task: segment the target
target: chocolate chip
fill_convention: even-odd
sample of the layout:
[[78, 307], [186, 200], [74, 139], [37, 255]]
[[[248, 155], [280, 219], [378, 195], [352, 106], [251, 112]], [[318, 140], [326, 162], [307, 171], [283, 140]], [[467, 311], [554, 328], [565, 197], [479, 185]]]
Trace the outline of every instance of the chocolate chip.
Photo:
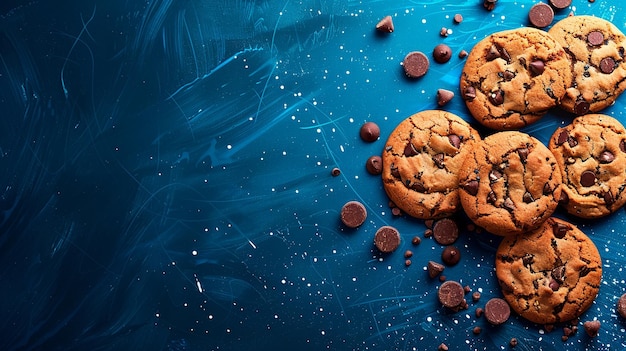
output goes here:
[[544, 195], [547, 195], [552, 193], [552, 189], [550, 184], [547, 181], [544, 185], [543, 190], [544, 191], [542, 191]]
[[579, 277], [583, 277], [587, 275], [591, 272], [591, 270], [588, 266], [584, 266], [580, 269], [579, 273]]
[[340, 216], [342, 221], [347, 227], [351, 228], [355, 228], [363, 224], [367, 217], [367, 212], [365, 206], [361, 203], [357, 201], [349, 201], [342, 207]]
[[487, 203], [494, 205], [496, 204], [497, 198], [494, 192], [492, 191], [490, 191], [487, 196], [486, 199]]
[[445, 343], [441, 343], [438, 347], [438, 351], [448, 351], [449, 349], [449, 348]]
[[523, 265], [528, 267], [529, 266], [534, 263], [534, 256], [531, 254], [526, 253], [522, 258], [522, 261]]
[[584, 100], [580, 99], [575, 102], [573, 112], [578, 115], [582, 115], [586, 114], [589, 110], [590, 106], [590, 103]]
[[443, 245], [449, 245], [453, 243], [458, 239], [459, 233], [459, 229], [457, 223], [453, 220], [448, 218], [444, 218], [435, 222], [433, 228], [433, 237], [438, 244]]
[[489, 95], [489, 100], [492, 104], [496, 106], [501, 105], [504, 101], [504, 91], [500, 90], [496, 90], [498, 91], [492, 92]]
[[418, 236], [414, 236], [411, 241], [413, 245], [419, 245], [421, 242], [421, 238]]
[[373, 142], [377, 140], [379, 138], [380, 134], [380, 130], [377, 124], [373, 122], [366, 122], [361, 126], [360, 131], [360, 136], [364, 141], [369, 142]]
[[518, 340], [515, 338], [511, 338], [509, 342], [509, 345], [512, 347], [516, 347], [518, 344]]
[[433, 261], [429, 261], [427, 265], [427, 271], [430, 278], [434, 278], [442, 272], [444, 271], [445, 267], [445, 266], [437, 262]]
[[529, 66], [529, 69], [533, 76], [535, 76], [539, 75], [543, 73], [545, 69], [545, 65], [543, 61], [539, 60], [535, 60], [531, 62]]
[[518, 154], [522, 163], [526, 163], [527, 157], [528, 159], [529, 152], [530, 152], [528, 148], [522, 148], [518, 150]]
[[599, 158], [600, 163], [606, 164], [607, 163], [611, 163], [615, 158], [615, 156], [610, 151], [606, 150], [600, 154], [598, 160]]
[[460, 24], [463, 20], [463, 16], [460, 14], [455, 14], [453, 18], [453, 21], [458, 24], [459, 22]]
[[391, 33], [395, 30], [394, 29], [393, 21], [391, 16], [386, 16], [378, 22], [376, 26], [376, 30], [383, 33]]
[[604, 36], [602, 32], [598, 31], [593, 31], [587, 34], [587, 43], [592, 46], [598, 46], [603, 44], [604, 42]]
[[561, 145], [567, 141], [569, 136], [568, 131], [566, 130], [561, 130], [561, 131], [558, 135], [556, 143], [557, 145]]
[[560, 195], [559, 201], [559, 204], [565, 205], [569, 202], [569, 198], [567, 193], [564, 191], [562, 191]]
[[604, 57], [600, 62], [600, 69], [602, 73], [608, 74], [612, 73], [617, 66], [617, 64], [615, 60], [611, 57]]
[[535, 201], [531, 193], [529, 192], [525, 192], [523, 196], [523, 201], [526, 203], [533, 203], [531, 202]]
[[619, 146], [619, 147], [622, 152], [626, 152], [626, 140], [621, 140]]
[[594, 185], [596, 180], [596, 177], [594, 172], [589, 170], [582, 172], [580, 179], [580, 184], [585, 187], [589, 187]]
[[572, 0], [550, 0], [550, 3], [554, 8], [559, 9], [564, 9], [570, 6], [572, 2]]
[[495, 182], [501, 178], [502, 178], [502, 174], [499, 170], [495, 169], [493, 169], [489, 174], [489, 178], [491, 182]]
[[403, 153], [405, 157], [409, 157], [414, 156], [418, 154], [418, 152], [410, 141], [409, 142], [406, 146]]
[[498, 49], [495, 45], [492, 45], [487, 53], [485, 58], [486, 58], [487, 61], [492, 61], [500, 57], [500, 53]]
[[553, 279], [551, 279], [549, 283], [549, 287], [554, 291], [557, 291], [560, 287], [560, 283]]
[[569, 136], [567, 140], [569, 146], [572, 147], [576, 147], [574, 146], [578, 145], [578, 141], [574, 138], [575, 137]]
[[472, 300], [475, 302], [479, 301], [481, 296], [481, 293], [478, 291], [477, 291], [472, 294]]
[[458, 55], [458, 57], [462, 59], [468, 56], [469, 53], [465, 50], [461, 50]]
[[626, 293], [622, 295], [621, 296], [617, 303], [616, 309], [618, 314], [623, 318], [626, 318]]
[[481, 327], [477, 326], [476, 325], [473, 329], [473, 334], [477, 335], [481, 333], [482, 330]]
[[587, 321], [583, 323], [583, 326], [588, 336], [593, 337], [594, 337], [598, 336], [601, 325], [600, 321], [596, 320], [592, 320], [594, 321]]
[[484, 0], [483, 2], [483, 6], [486, 10], [491, 11], [495, 8], [497, 1], [498, 0]]
[[438, 168], [442, 169], [445, 167], [444, 160], [444, 154], [442, 153], [440, 153], [433, 156], [433, 161]]
[[403, 61], [403, 67], [406, 75], [410, 78], [418, 78], [424, 76], [427, 72], [429, 68], [429, 61], [427, 56], [421, 52], [417, 51], [413, 51], [406, 55]]
[[501, 58], [502, 58], [508, 63], [510, 63], [511, 59], [511, 57], [507, 50], [505, 48], [498, 46], [498, 48]]
[[556, 267], [551, 271], [551, 277], [555, 279], [557, 282], [561, 283], [564, 281], [565, 275], [566, 270], [564, 265]]
[[470, 101], [476, 98], [476, 91], [474, 87], [468, 86], [470, 87], [465, 88], [463, 96], [465, 100], [469, 100]]
[[479, 186], [479, 182], [476, 180], [471, 180], [469, 181], [463, 185], [463, 189], [473, 196], [477, 195]]
[[607, 207], [609, 207], [613, 205], [615, 200], [611, 192], [610, 191], [607, 191], [603, 193], [603, 198]]
[[409, 259], [406, 259], [405, 262], [405, 266], [407, 266], [407, 267], [411, 265], [412, 263], [413, 262]]
[[393, 177], [397, 178], [401, 178], [401, 176], [397, 167], [395, 164], [391, 164], [390, 167], [390, 172]]
[[373, 175], [380, 175], [382, 172], [382, 161], [381, 157], [377, 155], [372, 155], [374, 156], [369, 157], [367, 161], [366, 162], [366, 168], [367, 172]]
[[450, 101], [451, 101], [454, 96], [454, 92], [444, 89], [438, 89], [437, 92], [436, 97], [438, 106], [442, 107]]
[[500, 298], [491, 298], [486, 304], [484, 310], [485, 316], [489, 323], [495, 325], [499, 325], [505, 323], [509, 319], [510, 315], [510, 308], [507, 302]]
[[457, 135], [455, 134], [451, 134], [447, 136], [450, 142], [454, 147], [458, 149], [460, 147], [461, 143], [461, 138]]
[[331, 175], [334, 177], [336, 177], [340, 175], [341, 173], [340, 169], [336, 167], [331, 170]]
[[551, 24], [554, 18], [554, 12], [552, 8], [548, 5], [544, 3], [540, 2], [531, 7], [528, 14], [528, 18], [532, 25], [538, 28], [542, 28], [546, 27]]
[[455, 281], [446, 281], [439, 287], [438, 292], [438, 298], [441, 304], [446, 307], [453, 309], [459, 306], [463, 303], [464, 297], [464, 292], [463, 288], [461, 284]]
[[552, 225], [553, 233], [554, 237], [561, 239], [566, 235], [570, 228], [566, 225], [562, 223], [556, 223], [556, 222]]
[[381, 226], [377, 231], [374, 239], [375, 245], [380, 251], [384, 253], [388, 253], [393, 251], [397, 249], [400, 244], [400, 235], [397, 229], [393, 227], [389, 226]]
[[502, 73], [502, 77], [507, 81], [511, 81], [514, 77], [515, 79], [515, 72], [509, 71], [510, 70], [506, 70]]
[[411, 189], [421, 193], [423, 193], [427, 190], [426, 189], [424, 185], [421, 181], [414, 181], [410, 186]]
[[504, 200], [503, 207], [506, 209], [510, 211], [515, 211], [515, 205], [513, 201], [509, 198], [508, 197]]
[[409, 258], [413, 256], [413, 252], [410, 250], [406, 250], [404, 254], [405, 259], [406, 258]]
[[444, 248], [444, 249], [441, 256], [442, 260], [446, 265], [451, 266], [456, 265], [460, 260], [461, 256], [460, 252], [457, 247], [453, 246], [448, 246]]
[[441, 63], [445, 63], [449, 61], [451, 57], [452, 53], [451, 49], [448, 45], [444, 44], [439, 44], [434, 47], [433, 52], [433, 57], [436, 62]]
[[448, 29], [446, 27], [442, 27], [440, 30], [440, 36], [445, 37], [449, 36], [448, 35]]

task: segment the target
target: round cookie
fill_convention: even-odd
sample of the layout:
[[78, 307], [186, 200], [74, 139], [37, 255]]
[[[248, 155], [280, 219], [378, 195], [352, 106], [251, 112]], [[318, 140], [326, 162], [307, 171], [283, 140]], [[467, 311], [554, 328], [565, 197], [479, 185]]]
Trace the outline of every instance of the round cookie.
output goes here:
[[391, 200], [403, 211], [411, 216], [422, 219], [434, 219], [448, 216], [455, 212], [459, 206], [458, 187], [458, 174], [461, 164], [476, 140], [480, 140], [479, 134], [466, 122], [454, 114], [439, 110], [426, 110], [415, 114], [401, 122], [390, 135], [382, 154], [383, 168], [382, 176], [384, 189]]
[[573, 16], [565, 18], [554, 24], [548, 33], [558, 41], [570, 57], [571, 63], [570, 69], [573, 74], [573, 79], [560, 103], [563, 109], [580, 115], [593, 112], [597, 112], [612, 104], [615, 100], [626, 88], [626, 61], [624, 57], [626, 49], [626, 37], [615, 25], [601, 18], [590, 16]]
[[508, 30], [495, 33], [485, 38], [475, 45], [467, 57], [460, 81], [460, 92], [469, 110], [476, 120], [487, 127], [498, 130], [506, 130], [519, 129], [537, 121], [552, 107], [557, 106], [567, 87], [571, 85], [572, 78], [568, 56], [559, 44], [545, 32], [535, 28], [526, 27], [513, 30]]
[[537, 230], [525, 234], [506, 237], [500, 244], [496, 252], [495, 268], [497, 277], [505, 299], [514, 311], [530, 321], [541, 324], [550, 324], [569, 321], [581, 315], [592, 304], [598, 293], [602, 273], [601, 258], [595, 245], [586, 235], [575, 226], [557, 218], [551, 217]]
[[570, 214], [584, 218], [598, 218], [614, 212], [626, 203], [626, 129], [617, 119], [601, 114], [588, 114], [574, 119], [571, 124], [556, 130], [549, 141], [548, 147], [554, 155], [559, 165], [563, 183], [561, 199], [561, 203]]
[[522, 233], [539, 227], [556, 209], [561, 193], [561, 174], [556, 160], [546, 146], [530, 135], [515, 131], [506, 131], [493, 134], [478, 142], [463, 164], [459, 176], [461, 205], [468, 216], [475, 224], [494, 234], [504, 236]]

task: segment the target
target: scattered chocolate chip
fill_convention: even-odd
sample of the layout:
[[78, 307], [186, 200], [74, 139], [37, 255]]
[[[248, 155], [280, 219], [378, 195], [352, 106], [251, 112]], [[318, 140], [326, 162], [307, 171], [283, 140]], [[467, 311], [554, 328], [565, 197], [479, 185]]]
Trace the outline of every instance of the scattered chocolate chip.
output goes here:
[[615, 156], [610, 151], [606, 150], [600, 154], [598, 158], [600, 162], [601, 163], [605, 164], [607, 163], [611, 163], [615, 158]]
[[511, 57], [507, 50], [503, 47], [498, 46], [497, 48], [500, 54], [500, 57], [506, 61], [508, 63], [510, 63], [511, 59]]
[[424, 221], [425, 226], [428, 228], [432, 229], [434, 224], [435, 220], [431, 219], [428, 219]]
[[585, 170], [581, 175], [580, 180], [580, 184], [585, 187], [589, 187], [594, 185], [596, 180], [596, 177], [594, 172], [589, 170]]
[[458, 248], [454, 246], [449, 246], [445, 247], [442, 253], [442, 260], [446, 265], [451, 266], [456, 265], [460, 260], [461, 256], [460, 252]]
[[430, 63], [428, 57], [424, 53], [417, 51], [413, 51], [406, 55], [403, 61], [403, 67], [406, 75], [410, 78], [418, 78], [424, 76], [427, 72], [429, 68]]
[[396, 165], [392, 163], [390, 166], [390, 172], [393, 177], [397, 178], [401, 178], [401, 176], [397, 167], [398, 166], [394, 166]]
[[340, 169], [336, 167], [331, 170], [331, 175], [334, 177], [336, 177], [340, 175], [341, 173]]
[[343, 224], [350, 228], [355, 228], [363, 224], [367, 217], [367, 211], [364, 205], [357, 201], [349, 201], [342, 207], [340, 216]]
[[611, 57], [604, 57], [600, 62], [600, 69], [602, 73], [608, 74], [612, 73], [617, 66], [617, 64], [615, 60]]
[[464, 190], [473, 196], [477, 195], [479, 186], [479, 182], [476, 180], [470, 180], [462, 186], [463, 190]]
[[543, 73], [545, 69], [545, 65], [543, 61], [539, 60], [534, 60], [530, 62], [529, 69], [530, 71], [533, 76], [537, 76]]
[[414, 156], [418, 154], [418, 152], [410, 141], [409, 142], [405, 148], [403, 153], [405, 157], [409, 157]]
[[372, 155], [374, 156], [369, 157], [367, 161], [366, 162], [366, 168], [367, 172], [373, 175], [380, 175], [382, 172], [382, 161], [381, 157], [377, 155]]
[[457, 223], [451, 219], [445, 218], [435, 222], [433, 228], [433, 236], [436, 242], [442, 245], [449, 245], [453, 243], [458, 239], [459, 233], [459, 229]]
[[554, 237], [561, 239], [566, 235], [570, 228], [566, 225], [562, 223], [554, 223], [552, 228]]
[[360, 136], [364, 141], [369, 142], [373, 142], [377, 140], [379, 138], [380, 134], [380, 129], [378, 125], [376, 123], [372, 122], [366, 122], [361, 126], [360, 131]]
[[531, 203], [535, 201], [535, 200], [530, 192], [525, 192], [523, 196], [523, 199], [524, 203]]
[[589, 110], [590, 106], [590, 103], [584, 100], [580, 99], [575, 102], [573, 112], [578, 115], [582, 115], [586, 114]]
[[501, 105], [504, 101], [504, 91], [500, 90], [496, 90], [498, 91], [492, 92], [489, 95], [489, 100], [492, 104], [496, 106]]
[[439, 277], [439, 281], [442, 282], [446, 281], [447, 277], [444, 275], [440, 275]]
[[433, 234], [433, 230], [429, 228], [427, 228], [424, 232], [424, 237], [426, 238], [430, 238]]
[[495, 8], [497, 1], [498, 0], [484, 0], [483, 2], [483, 6], [486, 10], [491, 11]]
[[412, 263], [413, 262], [409, 259], [406, 259], [405, 262], [405, 266], [407, 266], [407, 267], [411, 265]]
[[479, 301], [480, 297], [481, 297], [481, 293], [477, 291], [472, 294], [472, 300], [475, 302]]
[[394, 216], [398, 216], [402, 215], [402, 211], [397, 207], [395, 207], [391, 209], [392, 215]]
[[455, 281], [446, 281], [439, 287], [438, 292], [438, 297], [441, 304], [446, 307], [452, 309], [456, 308], [462, 304], [464, 300], [464, 293], [463, 288], [461, 284]]
[[522, 258], [522, 262], [524, 266], [530, 266], [534, 261], [534, 256], [530, 254], [525, 254]]
[[593, 31], [587, 34], [587, 43], [592, 46], [598, 46], [603, 44], [604, 42], [604, 36], [602, 32], [598, 31]]
[[440, 30], [440, 36], [445, 37], [449, 36], [448, 35], [448, 29], [446, 27], [442, 27]]
[[414, 236], [412, 239], [412, 244], [415, 245], [419, 245], [421, 242], [421, 238], [417, 236]]
[[617, 313], [623, 318], [626, 318], [626, 294], [623, 294], [619, 299], [616, 306]]
[[566, 326], [564, 327], [563, 328], [563, 335], [565, 336], [569, 336], [573, 335], [573, 332], [571, 328], [567, 326]]
[[463, 20], [463, 16], [460, 14], [455, 14], [453, 18], [454, 23], [458, 24], [462, 22]]
[[544, 28], [551, 24], [554, 19], [554, 13], [553, 8], [543, 2], [539, 2], [531, 7], [529, 11], [528, 16], [530, 23], [534, 26], [538, 28]]
[[447, 104], [454, 96], [454, 92], [444, 89], [438, 89], [437, 92], [436, 97], [438, 106], [442, 107], [443, 106]]
[[477, 335], [481, 333], [482, 329], [479, 326], [475, 326], [473, 329], [473, 334]]
[[461, 50], [458, 55], [458, 57], [462, 59], [468, 56], [469, 53], [465, 50]]
[[448, 137], [449, 140], [451, 145], [458, 149], [461, 145], [461, 139], [458, 135], [454, 134], [449, 134]]
[[397, 229], [393, 227], [389, 226], [381, 226], [377, 231], [374, 239], [375, 245], [381, 252], [388, 253], [393, 251], [397, 249], [400, 244], [400, 235]]
[[409, 258], [413, 256], [413, 252], [410, 250], [406, 250], [404, 254], [405, 259], [406, 258]]
[[376, 26], [376, 30], [383, 33], [392, 33], [394, 30], [394, 26], [393, 21], [391, 16], [386, 16], [378, 22]]
[[447, 351], [449, 350], [448, 346], [445, 343], [441, 343], [438, 347], [438, 351]]
[[561, 130], [561, 131], [558, 135], [556, 143], [557, 145], [561, 145], [567, 141], [569, 136], [567, 130]]
[[479, 307], [478, 308], [477, 307], [475, 311], [475, 315], [478, 319], [479, 318], [484, 314], [484, 309]]
[[464, 94], [463, 95], [464, 99], [470, 101], [476, 98], [476, 91], [474, 87], [469, 86], [464, 90]]
[[464, 288], [464, 292], [467, 293], [471, 292], [471, 287], [470, 289], [469, 285], [465, 285]]
[[565, 335], [562, 335], [561, 338], [562, 341], [565, 342], [569, 339], [569, 337]]
[[550, 184], [547, 181], [544, 185], [543, 190], [544, 191], [542, 191], [544, 195], [548, 195], [552, 193], [552, 189]]
[[449, 61], [451, 57], [452, 53], [451, 49], [448, 45], [444, 44], [439, 44], [434, 47], [433, 52], [432, 54], [435, 61], [439, 63], [445, 63]]
[[510, 347], [516, 347], [518, 344], [518, 340], [515, 338], [511, 338], [509, 342]]
[[570, 6], [572, 2], [572, 0], [550, 0], [550, 4], [556, 9], [564, 9]]
[[594, 321], [587, 321], [583, 323], [583, 326], [588, 336], [593, 337], [594, 337], [598, 336], [600, 327], [601, 325], [600, 321], [596, 320], [592, 320]]
[[438, 168], [442, 169], [445, 167], [444, 160], [444, 154], [442, 153], [441, 153], [434, 155], [432, 158], [434, 163]]
[[493, 325], [498, 325], [502, 324], [507, 321], [510, 316], [510, 308], [507, 302], [500, 298], [491, 298], [486, 304], [484, 310], [486, 319]]
[[427, 271], [430, 278], [434, 278], [441, 273], [442, 273], [445, 268], [444, 265], [441, 264], [434, 261], [429, 261], [427, 264]]

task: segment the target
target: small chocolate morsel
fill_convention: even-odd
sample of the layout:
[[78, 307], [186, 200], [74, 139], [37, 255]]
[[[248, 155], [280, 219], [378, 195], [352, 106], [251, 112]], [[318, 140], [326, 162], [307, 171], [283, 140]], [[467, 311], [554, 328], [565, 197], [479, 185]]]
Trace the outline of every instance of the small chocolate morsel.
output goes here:
[[603, 44], [604, 42], [604, 36], [602, 32], [598, 31], [593, 31], [587, 34], [587, 43], [592, 46], [598, 46]]
[[600, 163], [606, 164], [607, 163], [611, 163], [615, 158], [615, 156], [610, 151], [606, 150], [600, 154], [598, 160], [599, 158]]
[[413, 256], [413, 252], [410, 250], [406, 250], [404, 254], [405, 259], [406, 258], [409, 258]]
[[369, 157], [367, 161], [366, 162], [366, 169], [370, 174], [375, 175], [380, 175], [382, 172], [382, 161], [381, 157], [377, 155], [372, 155], [374, 156]]
[[437, 92], [436, 97], [438, 106], [442, 107], [443, 106], [449, 102], [454, 96], [454, 92], [444, 89], [438, 89]]
[[619, 298], [616, 308], [618, 314], [623, 318], [626, 318], [626, 293]]
[[560, 283], [553, 279], [549, 281], [549, 288], [550, 286], [551, 290], [556, 291], [560, 288]]
[[516, 76], [515, 72], [513, 72], [509, 70], [506, 70], [502, 73], [502, 77], [507, 81], [511, 81]]
[[455, 134], [451, 134], [447, 136], [451, 144], [452, 145], [456, 148], [459, 148], [461, 144], [461, 140], [459, 136]]
[[438, 275], [444, 271], [445, 267], [441, 264], [434, 261], [429, 261], [427, 265], [427, 271], [430, 278], [434, 278]]
[[472, 294], [472, 300], [475, 302], [479, 301], [481, 296], [481, 293], [477, 291]]
[[445, 343], [441, 343], [438, 347], [438, 351], [448, 351], [449, 349], [449, 348]]
[[376, 30], [383, 33], [392, 33], [394, 30], [394, 26], [393, 21], [391, 16], [386, 16], [378, 22], [376, 26]]
[[453, 309], [459, 306], [463, 303], [464, 299], [464, 292], [463, 288], [461, 284], [455, 281], [446, 281], [439, 287], [438, 292], [438, 296], [439, 300], [443, 306]]
[[482, 317], [484, 313], [484, 309], [480, 307], [477, 307], [475, 311], [475, 315], [477, 319], [478, 318]]
[[355, 228], [363, 224], [367, 217], [367, 211], [364, 205], [357, 201], [349, 201], [342, 207], [340, 216], [342, 221], [347, 227], [351, 228]]
[[463, 20], [463, 16], [460, 14], [455, 14], [453, 18], [454, 23], [460, 24]]
[[393, 251], [397, 249], [400, 244], [400, 235], [397, 229], [393, 227], [389, 226], [381, 226], [377, 231], [375, 235], [375, 245], [380, 251], [384, 253], [388, 253]]
[[469, 53], [465, 50], [461, 50], [458, 55], [458, 57], [462, 59], [468, 56]]
[[406, 55], [403, 61], [403, 67], [406, 75], [410, 78], [418, 78], [424, 76], [427, 72], [429, 68], [430, 63], [428, 57], [424, 53], [417, 51], [413, 51]]
[[486, 319], [493, 325], [498, 325], [502, 324], [508, 320], [510, 316], [510, 307], [506, 301], [500, 298], [491, 298], [486, 304], [484, 310]]
[[594, 172], [589, 170], [582, 172], [580, 179], [580, 184], [585, 187], [589, 187], [594, 185], [596, 180], [596, 177]]
[[406, 259], [405, 262], [405, 266], [407, 266], [407, 267], [411, 265], [412, 263], [413, 262], [409, 259]]
[[414, 156], [418, 154], [418, 152], [415, 148], [410, 141], [409, 142], [405, 148], [403, 153], [405, 157], [409, 157]]
[[481, 333], [482, 330], [481, 327], [477, 326], [476, 325], [473, 329], [473, 334], [477, 335]]
[[573, 112], [578, 115], [582, 115], [586, 114], [589, 110], [590, 106], [590, 103], [584, 100], [580, 99], [575, 102]]
[[531, 203], [535, 200], [530, 192], [525, 192], [523, 196], [523, 199], [524, 203]]
[[566, 235], [570, 228], [566, 225], [562, 223], [556, 223], [554, 224], [553, 225], [553, 234], [555, 238], [561, 239]]
[[442, 245], [449, 245], [453, 243], [458, 239], [459, 233], [459, 229], [457, 223], [451, 219], [445, 218], [435, 222], [433, 228], [433, 236], [436, 242]]
[[473, 87], [470, 86], [465, 89], [463, 96], [465, 100], [470, 100], [470, 101], [476, 98], [476, 91], [474, 87]]
[[414, 236], [412, 239], [412, 244], [415, 245], [419, 245], [421, 242], [421, 238], [418, 236]]
[[500, 53], [498, 49], [495, 45], [492, 45], [486, 55], [486, 60], [488, 61], [492, 61], [500, 57]]
[[531, 71], [532, 75], [536, 76], [541, 74], [543, 73], [545, 69], [545, 65], [543, 61], [541, 60], [532, 60], [529, 66], [529, 70]]
[[456, 265], [460, 260], [461, 256], [460, 252], [458, 248], [454, 246], [448, 246], [443, 250], [442, 255], [442, 260], [446, 265], [451, 266]]
[[611, 57], [604, 57], [600, 62], [600, 71], [606, 74], [609, 74], [613, 72], [617, 65], [616, 61]]
[[439, 44], [434, 47], [433, 52], [433, 57], [436, 62], [441, 63], [445, 63], [449, 61], [451, 57], [452, 53], [451, 49], [448, 45], [444, 44]]
[[504, 101], [504, 91], [500, 90], [498, 90], [489, 94], [489, 101], [494, 105], [496, 106], [501, 105]]
[[440, 36], [445, 37], [447, 37], [449, 33], [447, 28], [446, 27], [442, 27], [440, 30]]
[[341, 170], [338, 168], [336, 167], [331, 170], [331, 175], [334, 177], [336, 177], [340, 175], [341, 174]]
[[570, 6], [572, 2], [572, 0], [550, 0], [550, 4], [556, 9], [564, 9]]
[[463, 190], [467, 191], [470, 195], [474, 196], [477, 195], [479, 186], [479, 182], [476, 180], [470, 180], [462, 186]]
[[432, 157], [433, 159], [434, 164], [439, 168], [443, 169], [445, 167], [444, 158], [444, 154], [442, 153], [438, 153], [440, 154], [437, 154]]
[[578, 145], [578, 141], [574, 138], [575, 137], [569, 136], [567, 140], [569, 146], [572, 147], [576, 147], [574, 146]]
[[502, 178], [502, 174], [499, 170], [495, 169], [493, 169], [489, 174], [489, 178], [491, 182], [495, 182], [501, 178]]
[[528, 18], [532, 25], [538, 28], [542, 28], [546, 27], [551, 24], [554, 19], [554, 13], [553, 8], [543, 2], [539, 2], [531, 7], [528, 14]]
[[593, 321], [587, 321], [583, 323], [583, 326], [588, 336], [593, 337], [594, 337], [598, 336], [600, 327], [601, 325], [600, 321], [596, 320], [591, 320]]
[[551, 274], [552, 278], [554, 278], [557, 282], [561, 283], [564, 282], [566, 269], [564, 265], [562, 265], [552, 269]]
[[369, 142], [373, 142], [377, 140], [379, 138], [380, 134], [380, 129], [378, 125], [376, 123], [372, 122], [366, 122], [361, 126], [360, 131], [360, 136], [364, 141]]
[[558, 199], [559, 204], [565, 205], [569, 202], [569, 198], [566, 192], [564, 191], [562, 191], [560, 196], [559, 201]]
[[515, 338], [511, 338], [509, 342], [509, 345], [512, 347], [516, 347], [518, 344], [518, 340]]

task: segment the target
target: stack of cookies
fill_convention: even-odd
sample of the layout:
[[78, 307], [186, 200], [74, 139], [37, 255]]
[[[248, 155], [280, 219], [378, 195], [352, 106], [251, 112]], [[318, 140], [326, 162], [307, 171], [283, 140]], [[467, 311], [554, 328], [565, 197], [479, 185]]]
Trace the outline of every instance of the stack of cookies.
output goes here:
[[[401, 122], [391, 134], [382, 155], [384, 189], [395, 205], [411, 216], [422, 219], [436, 219], [450, 216], [461, 208], [474, 223], [491, 233], [504, 237], [496, 253], [496, 272], [504, 297], [514, 311], [530, 321], [541, 324], [567, 322], [580, 316], [591, 304], [598, 293], [602, 272], [600, 255], [592, 240], [572, 224], [552, 216], [559, 206], [572, 215], [582, 218], [597, 218], [609, 215], [626, 204], [626, 129], [614, 118], [598, 113], [611, 104], [626, 88], [626, 37], [611, 23], [599, 18], [587, 16], [570, 16], [558, 22], [547, 32], [534, 28], [522, 28], [495, 33], [480, 41], [470, 52], [460, 80], [461, 94], [474, 120], [495, 132], [483, 138], [463, 119], [448, 112], [437, 110], [422, 111]], [[519, 130], [539, 120], [552, 108], [559, 108], [577, 115], [570, 124], [555, 131], [547, 145]]]

